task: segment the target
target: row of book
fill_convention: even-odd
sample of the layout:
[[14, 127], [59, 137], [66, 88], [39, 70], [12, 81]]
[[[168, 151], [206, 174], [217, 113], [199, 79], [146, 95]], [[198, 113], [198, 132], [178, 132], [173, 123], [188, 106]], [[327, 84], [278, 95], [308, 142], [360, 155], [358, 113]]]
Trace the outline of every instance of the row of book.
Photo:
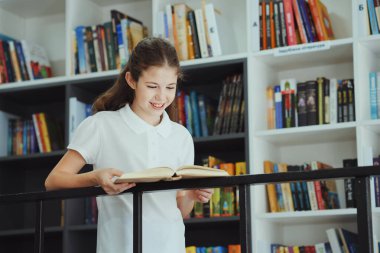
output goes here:
[[260, 49], [263, 50], [279, 47], [329, 40], [335, 39], [330, 18], [326, 7], [320, 0], [260, 0], [259, 4], [260, 22]]
[[364, 22], [363, 27], [366, 27], [366, 29], [362, 29], [362, 30], [367, 32], [366, 36], [367, 35], [375, 35], [380, 33], [380, 1], [378, 0], [366, 0], [360, 6], [363, 13], [364, 18]]
[[6, 136], [6, 141], [3, 142], [0, 148], [0, 155], [4, 156], [7, 155], [23, 155], [37, 153], [44, 153], [62, 149], [64, 145], [62, 124], [45, 113], [33, 113], [31, 119], [18, 117], [18, 116], [0, 111], [0, 131], [2, 136]]
[[[190, 216], [194, 218], [217, 217], [222, 217], [237, 216], [240, 214], [239, 205], [239, 197], [238, 188], [234, 187], [225, 187], [223, 188], [215, 188], [211, 199], [209, 203], [204, 203], [196, 202], [193, 210]], [[231, 162], [227, 163], [222, 160], [210, 155], [204, 159], [203, 164], [204, 165], [209, 167], [221, 169], [227, 171], [229, 175], [243, 175], [247, 173], [246, 168], [246, 162]]]
[[202, 1], [202, 7], [194, 10], [184, 3], [178, 3], [173, 5], [167, 4], [164, 10], [158, 12], [158, 36], [168, 39], [176, 48], [180, 60], [188, 60], [198, 58], [202, 58], [214, 56], [218, 56], [222, 54], [216, 18], [219, 13], [215, 13], [213, 4]]
[[[268, 200], [269, 212], [283, 212], [296, 211], [315, 210], [336, 209], [341, 207], [337, 189], [336, 180], [322, 180], [318, 181], [314, 181], [290, 182], [278, 184], [268, 184], [266, 185]], [[329, 165], [321, 162], [314, 161], [300, 165], [290, 165], [283, 163], [274, 163], [268, 160], [264, 162], [264, 173], [268, 174], [273, 173], [298, 172], [333, 168]]]
[[186, 247], [186, 253], [241, 253], [241, 246], [237, 244], [231, 244], [226, 247], [222, 246], [203, 247], [190, 246]]
[[0, 84], [45, 78], [52, 77], [52, 69], [46, 52], [44, 48], [34, 43], [28, 42], [24, 40], [20, 41], [2, 34], [0, 34]]
[[244, 132], [245, 130], [244, 123], [245, 125], [245, 110], [244, 87], [242, 74], [236, 74], [229, 76], [223, 81], [223, 85], [222, 90], [220, 94], [218, 103], [217, 112], [215, 118], [213, 133], [211, 134], [216, 135], [234, 133]]
[[178, 122], [187, 128], [190, 133], [195, 137], [205, 137], [215, 135], [244, 132], [244, 103], [243, 82], [240, 74], [235, 75], [229, 76], [223, 80], [223, 86], [217, 103], [210, 98], [193, 90], [187, 93], [183, 90], [178, 90], [176, 99], [178, 111]]
[[354, 83], [353, 79], [345, 79], [341, 80], [333, 79], [328, 79], [324, 77], [320, 77], [315, 80], [311, 80], [304, 82], [298, 82], [294, 79], [287, 79], [281, 80], [280, 85], [269, 86], [266, 91], [267, 99], [267, 123], [268, 129], [296, 127], [323, 124], [331, 124], [345, 122], [355, 121], [355, 104]]
[[355, 253], [359, 251], [358, 244], [358, 235], [355, 233], [343, 228], [331, 228], [326, 230], [326, 234], [329, 242], [324, 242], [311, 245], [302, 246], [298, 245], [286, 246], [287, 245], [273, 243], [265, 247], [268, 247], [261, 252], [280, 253]]
[[370, 115], [371, 119], [379, 119], [380, 117], [380, 72], [377, 72], [373, 71], [369, 73], [369, 86], [370, 106]]
[[120, 69], [126, 64], [133, 49], [139, 41], [146, 37], [148, 33], [147, 29], [140, 20], [138, 20], [116, 10], [111, 10], [110, 12], [111, 20], [102, 24], [87, 26], [77, 26], [72, 33], [72, 52], [71, 52], [73, 59], [71, 67], [72, 74], [80, 74], [104, 71], [116, 69]]

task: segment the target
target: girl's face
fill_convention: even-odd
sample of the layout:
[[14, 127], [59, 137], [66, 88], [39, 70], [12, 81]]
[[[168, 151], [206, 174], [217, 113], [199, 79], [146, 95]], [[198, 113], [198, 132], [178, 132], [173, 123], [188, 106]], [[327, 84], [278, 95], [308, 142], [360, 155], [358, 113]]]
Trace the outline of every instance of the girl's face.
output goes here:
[[135, 98], [130, 108], [140, 117], [151, 125], [157, 125], [160, 123], [161, 117], [164, 111], [173, 101], [175, 99], [177, 82], [177, 72], [176, 68], [165, 65], [158, 67], [153, 66], [142, 72], [142, 73], [137, 82], [132, 79], [130, 72], [126, 72], [126, 81], [131, 88], [135, 90]]

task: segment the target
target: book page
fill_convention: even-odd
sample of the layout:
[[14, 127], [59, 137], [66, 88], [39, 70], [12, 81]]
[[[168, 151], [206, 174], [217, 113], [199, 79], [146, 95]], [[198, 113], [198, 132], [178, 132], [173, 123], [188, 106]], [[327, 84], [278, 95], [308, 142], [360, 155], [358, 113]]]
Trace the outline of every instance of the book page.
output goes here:
[[187, 166], [183, 166], [177, 169], [176, 174], [176, 175], [186, 179], [187, 178], [193, 178], [212, 177], [218, 177], [229, 176], [229, 175], [226, 171], [218, 169], [202, 166], [194, 165], [191, 165]]
[[134, 172], [125, 173], [114, 181], [115, 183], [134, 182], [132, 183], [145, 182], [156, 182], [162, 180], [173, 180], [171, 179], [174, 174], [174, 170], [168, 167], [158, 167], [156, 168], [152, 168]]

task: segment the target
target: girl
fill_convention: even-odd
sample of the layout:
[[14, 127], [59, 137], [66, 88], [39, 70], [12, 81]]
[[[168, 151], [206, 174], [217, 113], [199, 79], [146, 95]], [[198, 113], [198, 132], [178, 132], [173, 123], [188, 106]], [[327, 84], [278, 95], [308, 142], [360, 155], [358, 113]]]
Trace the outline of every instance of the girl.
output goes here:
[[[155, 38], [146, 38], [135, 47], [125, 68], [114, 85], [97, 99], [93, 106], [94, 114], [83, 121], [77, 129], [67, 152], [51, 172], [46, 180], [45, 185], [48, 190], [92, 186], [100, 185], [108, 194], [115, 195], [136, 185], [130, 183], [114, 184], [111, 179], [124, 173], [152, 167], [164, 166], [175, 167], [194, 163], [194, 148], [192, 138], [186, 128], [170, 120], [168, 115], [174, 115], [173, 101], [176, 93], [177, 81], [181, 76], [179, 61], [174, 47], [166, 40]], [[143, 253], [159, 252], [172, 253], [185, 253], [185, 246], [183, 217], [187, 215], [193, 207], [194, 201], [208, 202], [212, 194], [212, 190], [167, 191], [143, 194]], [[132, 194], [126, 194], [111, 197], [105, 196], [97, 198], [98, 212], [98, 224], [97, 253], [114, 252], [132, 253], [133, 234], [132, 229]], [[94, 171], [77, 174], [85, 164], [93, 164]]]

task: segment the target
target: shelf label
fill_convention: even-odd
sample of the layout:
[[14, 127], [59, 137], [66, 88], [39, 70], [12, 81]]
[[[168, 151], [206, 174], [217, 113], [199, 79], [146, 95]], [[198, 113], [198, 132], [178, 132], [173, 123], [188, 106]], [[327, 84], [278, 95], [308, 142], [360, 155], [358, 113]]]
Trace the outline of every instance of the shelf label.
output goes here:
[[277, 48], [274, 53], [274, 56], [284, 56], [288, 55], [304, 53], [318, 51], [326, 50], [330, 49], [331, 45], [330, 41], [324, 41], [326, 42], [316, 43], [304, 44], [292, 46], [287, 47]]

